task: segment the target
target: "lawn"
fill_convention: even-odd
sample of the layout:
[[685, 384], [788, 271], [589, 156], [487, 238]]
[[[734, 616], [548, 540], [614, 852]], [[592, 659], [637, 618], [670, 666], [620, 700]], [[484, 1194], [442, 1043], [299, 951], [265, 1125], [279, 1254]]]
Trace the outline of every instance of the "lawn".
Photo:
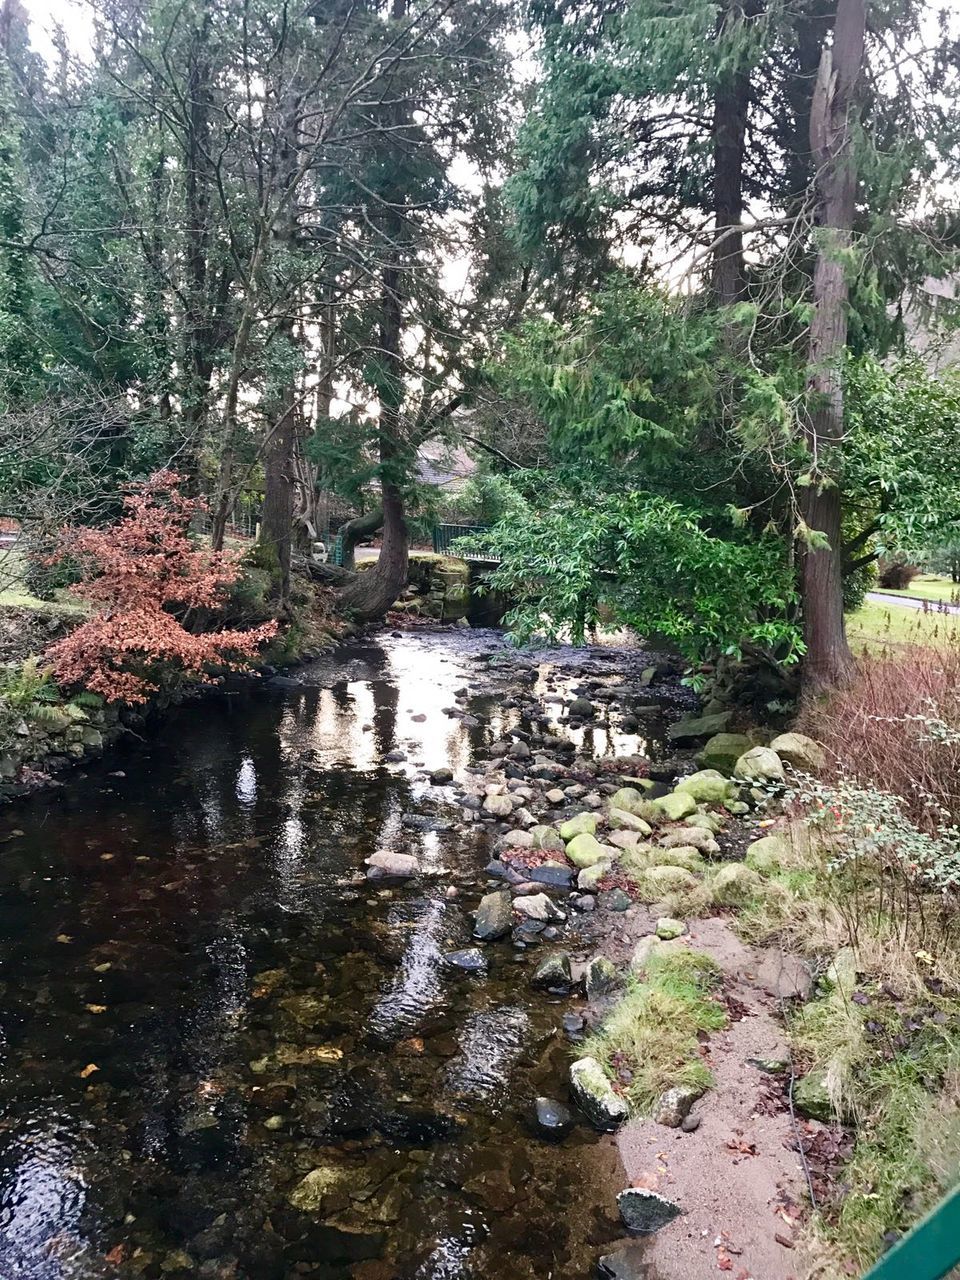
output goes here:
[[948, 603], [960, 602], [960, 585], [953, 582], [949, 577], [933, 574], [923, 574], [912, 580], [910, 587], [898, 590], [879, 588], [870, 588], [875, 592], [897, 596]]
[[906, 645], [930, 645], [945, 641], [960, 641], [960, 615], [925, 613], [920, 610], [893, 605], [888, 607], [867, 601], [860, 609], [848, 616], [846, 621], [848, 638], [852, 649], [858, 653], [865, 649], [873, 654], [882, 653], [884, 649], [893, 650]]

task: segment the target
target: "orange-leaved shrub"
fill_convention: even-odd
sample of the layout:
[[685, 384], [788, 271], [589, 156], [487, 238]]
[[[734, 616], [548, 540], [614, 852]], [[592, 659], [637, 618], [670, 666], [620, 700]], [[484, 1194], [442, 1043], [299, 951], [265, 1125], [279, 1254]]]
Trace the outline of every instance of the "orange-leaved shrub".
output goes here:
[[189, 629], [185, 624], [193, 614], [194, 623], [222, 606], [240, 571], [238, 555], [199, 548], [190, 535], [190, 519], [206, 508], [203, 500], [186, 497], [180, 490], [181, 476], [164, 469], [131, 488], [118, 523], [106, 528], [71, 527], [62, 531], [54, 561], [68, 558], [77, 565], [81, 578], [69, 590], [92, 606], [93, 616], [47, 650], [45, 655], [60, 685], [81, 685], [111, 701], [142, 703], [174, 674], [207, 684], [216, 678], [209, 668], [239, 669], [254, 657], [259, 647], [276, 633], [277, 623], [269, 622], [246, 631]]
[[902, 798], [906, 813], [920, 830], [932, 833], [960, 823], [960, 642], [946, 640], [934, 647], [909, 646], [891, 658], [863, 659], [855, 680], [821, 700], [812, 700], [804, 707], [797, 727], [825, 745], [834, 775], [843, 775]]

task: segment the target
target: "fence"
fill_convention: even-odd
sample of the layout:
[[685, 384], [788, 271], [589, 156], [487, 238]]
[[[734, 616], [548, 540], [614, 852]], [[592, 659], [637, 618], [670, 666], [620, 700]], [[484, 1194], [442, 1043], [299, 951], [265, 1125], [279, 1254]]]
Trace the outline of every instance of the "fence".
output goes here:
[[[488, 530], [489, 526], [460, 524], [441, 523], [434, 526], [433, 533], [433, 548], [435, 553], [443, 555], [450, 554], [451, 544], [457, 539], [484, 533]], [[498, 556], [483, 555], [475, 557], [492, 563], [500, 561]]]
[[875, 1264], [862, 1280], [930, 1280], [943, 1280], [960, 1262], [960, 1184]]

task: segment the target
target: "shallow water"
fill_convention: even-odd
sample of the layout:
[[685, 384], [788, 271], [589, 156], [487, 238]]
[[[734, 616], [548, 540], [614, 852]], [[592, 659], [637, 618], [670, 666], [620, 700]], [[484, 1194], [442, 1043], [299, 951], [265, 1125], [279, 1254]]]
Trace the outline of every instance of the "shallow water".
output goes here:
[[[580, 1129], [560, 1148], [532, 1137], [527, 1116], [537, 1093], [562, 1097], [569, 1048], [558, 1031], [566, 1007], [528, 990], [529, 960], [506, 943], [489, 948], [487, 976], [464, 975], [443, 964], [443, 952], [466, 945], [487, 852], [484, 836], [412, 829], [403, 815], [451, 817], [443, 792], [423, 779], [424, 771], [447, 765], [459, 771], [519, 713], [502, 705], [518, 675], [479, 677], [472, 655], [501, 645], [494, 633], [402, 634], [352, 646], [299, 672], [296, 681], [246, 688], [174, 710], [137, 750], [112, 754], [59, 789], [2, 811], [0, 832], [0, 1278], [86, 1280], [90, 1277], [356, 1278], [577, 1277], [590, 1274], [602, 1244], [618, 1234], [610, 1213], [616, 1164], [609, 1142]], [[393, 890], [362, 882], [363, 859], [378, 847], [415, 851], [445, 875]], [[643, 750], [642, 741], [598, 726], [579, 733], [585, 751]], [[318, 1168], [326, 1190], [315, 1209], [296, 1208], [288, 1198], [306, 1174]], [[467, 682], [476, 724], [444, 713]], [[546, 663], [521, 675], [547, 689], [553, 669]], [[450, 882], [460, 885], [462, 902], [442, 896]]]

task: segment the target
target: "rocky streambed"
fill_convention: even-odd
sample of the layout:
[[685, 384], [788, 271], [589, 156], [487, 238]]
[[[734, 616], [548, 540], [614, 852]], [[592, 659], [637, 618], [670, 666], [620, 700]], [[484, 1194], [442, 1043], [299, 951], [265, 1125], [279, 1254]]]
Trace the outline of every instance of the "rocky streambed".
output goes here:
[[497, 632], [445, 631], [388, 634], [344, 648], [296, 674], [173, 711], [153, 738], [128, 756], [113, 754], [59, 788], [4, 811], [0, 871], [0, 1274], [35, 1280], [344, 1277], [582, 1277], [602, 1266], [616, 1275], [652, 1274], [645, 1245], [624, 1248], [615, 1194], [635, 1179], [629, 1152], [605, 1135], [604, 1099], [570, 1078], [579, 1040], [602, 1013], [641, 939], [658, 921], [618, 872], [615, 855], [640, 842], [644, 820], [635, 814], [611, 823], [611, 798], [666, 795], [692, 762], [672, 749], [668, 734], [689, 703], [670, 661], [627, 648], [516, 654]]

